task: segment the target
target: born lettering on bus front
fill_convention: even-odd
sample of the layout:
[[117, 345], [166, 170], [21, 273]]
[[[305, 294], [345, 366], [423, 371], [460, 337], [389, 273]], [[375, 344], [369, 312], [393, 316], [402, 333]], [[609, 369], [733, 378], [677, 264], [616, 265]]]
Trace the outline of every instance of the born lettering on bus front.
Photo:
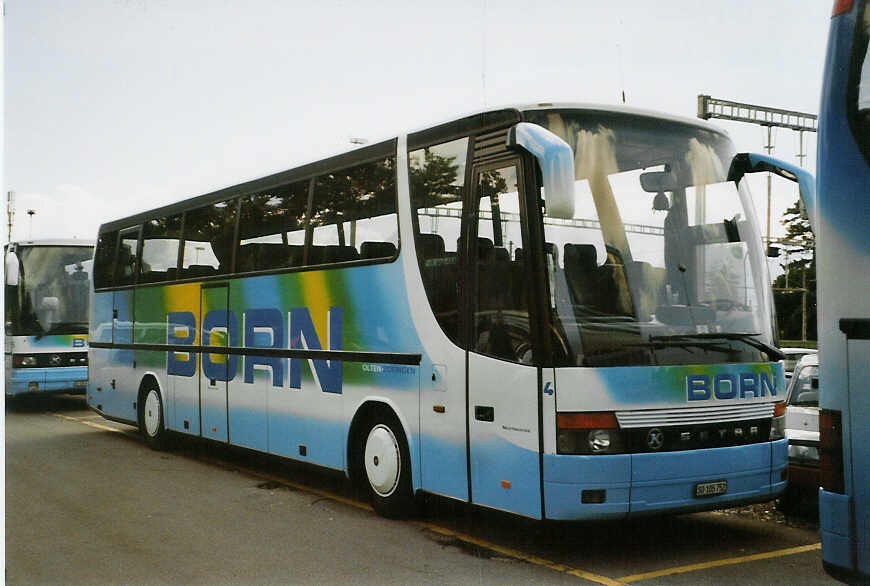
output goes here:
[[[291, 308], [287, 315], [286, 328], [283, 313], [275, 308], [255, 308], [243, 312], [241, 330], [236, 314], [232, 311], [217, 309], [207, 312], [203, 320], [203, 337], [215, 332], [223, 333], [230, 347], [239, 347], [240, 330], [242, 335], [242, 348], [324, 350], [307, 307]], [[167, 352], [167, 374], [188, 377], [195, 377], [197, 361], [201, 361], [204, 377], [218, 381], [233, 381], [238, 374], [239, 356], [227, 354], [223, 360], [217, 355], [189, 352], [173, 350]], [[243, 355], [242, 377], [245, 383], [252, 384], [257, 370], [269, 372], [273, 387], [280, 387], [301, 388], [303, 358], [292, 358], [288, 359], [284, 357]], [[196, 316], [191, 312], [170, 312], [167, 316], [167, 344], [178, 346], [193, 346], [197, 327]], [[342, 390], [342, 365], [340, 360], [307, 359], [316, 384], [324, 392], [340, 394]], [[342, 350], [343, 308], [335, 306], [328, 309], [327, 316], [327, 342], [329, 350]], [[203, 345], [211, 345], [205, 339]]]
[[742, 372], [737, 374], [729, 373], [722, 373], [711, 376], [702, 374], [690, 375], [686, 377], [687, 401], [698, 401], [714, 399], [722, 400], [733, 399], [745, 399], [755, 397], [763, 397], [768, 394], [773, 397], [777, 396], [776, 379], [769, 373], [760, 373]]

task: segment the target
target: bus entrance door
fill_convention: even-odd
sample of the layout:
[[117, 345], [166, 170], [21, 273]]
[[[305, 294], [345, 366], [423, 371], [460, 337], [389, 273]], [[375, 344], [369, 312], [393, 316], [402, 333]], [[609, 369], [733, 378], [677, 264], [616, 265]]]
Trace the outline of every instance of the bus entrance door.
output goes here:
[[470, 331], [467, 380], [471, 486], [471, 499], [474, 503], [535, 518], [542, 517], [540, 458], [538, 370], [532, 359], [532, 338], [529, 305], [532, 298], [529, 273], [522, 250], [528, 250], [521, 224], [523, 172], [520, 159], [513, 158], [478, 166], [473, 171], [476, 189], [472, 192], [478, 222], [466, 249], [471, 262], [466, 264], [471, 272]]
[[[202, 436], [224, 442], [228, 442], [227, 382], [230, 377], [229, 368], [235, 364], [235, 356], [230, 356], [224, 353], [213, 353], [203, 352], [201, 356], [200, 381], [200, 404]], [[228, 287], [226, 283], [202, 285], [200, 309], [201, 341], [202, 346], [229, 347], [228, 322]]]
[[472, 501], [477, 504], [534, 518], [541, 518], [541, 484], [540, 479], [537, 386], [539, 373], [536, 367], [521, 365], [508, 365], [496, 359], [469, 353], [468, 368]]

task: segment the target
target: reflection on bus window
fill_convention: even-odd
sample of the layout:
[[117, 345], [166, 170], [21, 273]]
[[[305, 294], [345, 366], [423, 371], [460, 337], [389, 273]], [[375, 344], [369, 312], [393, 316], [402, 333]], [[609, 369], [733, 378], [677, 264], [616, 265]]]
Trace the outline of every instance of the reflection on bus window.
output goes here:
[[181, 278], [198, 278], [229, 273], [232, 260], [232, 252], [234, 239], [236, 200], [231, 200], [202, 207], [185, 214], [183, 262]]
[[8, 291], [6, 302], [7, 324], [6, 335], [38, 335], [77, 333], [86, 331], [88, 320], [88, 304], [93, 248], [82, 246], [20, 246], [17, 251], [19, 263], [19, 284], [16, 291]]
[[733, 148], [725, 136], [692, 125], [654, 126], [639, 118], [589, 116], [576, 113], [532, 112], [530, 118], [564, 138], [576, 151], [575, 216], [572, 220], [544, 220], [545, 237], [554, 249], [549, 263], [552, 311], [568, 356], [556, 356], [555, 361], [587, 366], [737, 362], [760, 360], [759, 350], [738, 340], [692, 345], [669, 343], [668, 337], [727, 332], [760, 334], [768, 344], [774, 339], [769, 319], [770, 295], [760, 284], [767, 280], [760, 247], [752, 235], [757, 228], [746, 187], [726, 181]]
[[422, 277], [430, 305], [442, 329], [454, 341], [458, 340], [458, 288], [459, 272], [457, 249], [460, 236], [468, 138], [463, 138], [409, 152], [409, 178], [413, 209], [416, 213], [415, 236]]

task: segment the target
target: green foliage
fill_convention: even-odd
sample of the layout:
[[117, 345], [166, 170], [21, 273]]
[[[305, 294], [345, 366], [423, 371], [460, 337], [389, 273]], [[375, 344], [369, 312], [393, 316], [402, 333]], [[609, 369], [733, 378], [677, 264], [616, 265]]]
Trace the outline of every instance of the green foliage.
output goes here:
[[786, 272], [775, 279], [773, 285], [780, 339], [800, 340], [802, 333], [802, 309], [803, 293], [799, 291], [782, 291], [777, 289], [804, 287], [804, 271], [807, 292], [806, 313], [806, 335], [809, 340], [817, 340], [816, 267], [814, 249], [814, 235], [808, 220], [802, 217], [798, 201], [783, 213], [782, 225], [786, 228], [786, 239], [804, 249], [793, 252], [785, 258], [786, 264], [781, 265]]
[[422, 165], [412, 163], [409, 170], [412, 196], [416, 207], [433, 207], [462, 199], [462, 185], [457, 185], [459, 165], [453, 163], [457, 157], [447, 157], [438, 155], [426, 149]]

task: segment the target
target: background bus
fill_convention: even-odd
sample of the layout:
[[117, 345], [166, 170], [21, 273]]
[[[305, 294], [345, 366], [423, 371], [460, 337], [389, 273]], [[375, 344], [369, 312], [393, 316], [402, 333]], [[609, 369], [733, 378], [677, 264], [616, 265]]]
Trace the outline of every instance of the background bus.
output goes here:
[[819, 313], [821, 484], [819, 503], [823, 561], [831, 573], [856, 572], [870, 580], [870, 60], [868, 56], [868, 34], [870, 30], [870, 11], [865, 0], [840, 0], [835, 3], [829, 38], [819, 119], [818, 176], [818, 213], [815, 225], [818, 274]]
[[744, 174], [772, 170], [806, 183], [806, 174], [765, 156], [737, 155], [728, 136], [707, 122], [621, 108], [541, 105], [484, 112], [101, 226], [95, 256], [88, 404], [105, 417], [139, 426], [148, 442], [159, 447], [170, 430], [334, 468], [360, 480], [380, 513], [394, 516], [407, 510], [417, 490], [540, 519], [616, 518], [653, 512], [702, 510], [773, 499], [786, 487], [785, 390], [766, 262]]
[[87, 342], [90, 284], [93, 249], [93, 242], [74, 240], [37, 240], [6, 244], [5, 250], [5, 393], [7, 398], [28, 393], [84, 392], [87, 384]]

